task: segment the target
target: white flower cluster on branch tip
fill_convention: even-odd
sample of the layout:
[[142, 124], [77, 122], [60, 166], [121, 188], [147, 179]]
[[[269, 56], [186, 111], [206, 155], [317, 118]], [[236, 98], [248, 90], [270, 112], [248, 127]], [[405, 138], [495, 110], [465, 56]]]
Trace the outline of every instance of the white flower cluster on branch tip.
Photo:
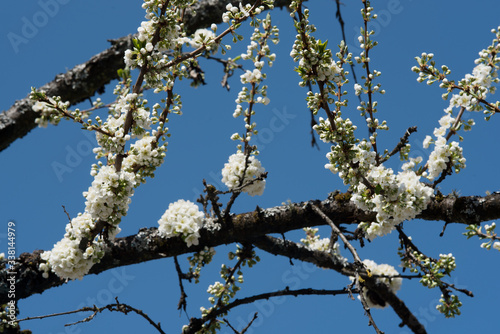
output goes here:
[[[247, 158], [242, 152], [238, 152], [230, 156], [227, 164], [226, 162], [222, 171], [222, 182], [231, 190], [236, 190], [243, 186], [242, 191], [247, 193], [252, 196], [258, 195], [262, 195], [265, 187], [266, 181], [262, 179], [258, 179], [265, 173], [265, 169], [261, 165], [260, 161], [254, 156], [250, 156]], [[248, 164], [245, 163], [248, 158]]]
[[499, 251], [500, 251], [500, 241], [492, 241], [498, 239], [495, 232], [496, 225], [495, 221], [489, 225], [487, 224], [486, 223], [484, 227], [486, 232], [486, 236], [492, 238], [489, 242], [486, 242], [482, 243], [480, 247], [483, 248], [490, 249], [491, 247]]
[[[229, 2], [226, 6], [226, 11], [222, 15], [222, 22], [227, 23], [235, 24], [236, 20], [240, 20], [244, 18], [248, 18], [251, 14], [250, 10], [253, 8], [251, 4], [242, 5], [241, 1], [238, 7], [233, 5]], [[253, 13], [258, 15], [266, 8], [262, 5], [255, 8]], [[262, 1], [262, 4], [265, 4], [268, 8], [273, 9], [273, 0], [268, 1]]]
[[179, 200], [177, 202], [169, 204], [169, 206], [158, 222], [159, 226], [158, 232], [162, 237], [167, 238], [177, 236], [181, 236], [189, 248], [192, 245], [198, 245], [199, 231], [203, 224], [204, 214], [199, 209], [197, 205], [189, 201]]
[[[381, 264], [379, 265], [372, 260], [366, 259], [363, 263], [371, 276], [375, 276], [377, 283], [384, 284], [388, 287], [391, 292], [395, 293], [401, 288], [402, 282], [402, 278], [393, 276], [400, 276], [393, 266], [386, 264]], [[371, 298], [368, 288], [363, 287], [361, 292], [365, 300], [370, 308], [384, 308], [389, 304], [382, 305], [375, 300]], [[351, 281], [355, 281], [354, 277], [350, 277]], [[357, 299], [362, 299], [359, 295]], [[383, 277], [376, 277], [381, 276]]]
[[[377, 213], [376, 221], [371, 223], [361, 223], [360, 227], [364, 229], [368, 238], [373, 239], [377, 236], [382, 236], [392, 231], [396, 225], [408, 219], [412, 219], [419, 213], [426, 208], [433, 194], [433, 189], [420, 181], [420, 176], [410, 169], [419, 159], [413, 159], [410, 163], [406, 163], [403, 170], [396, 175], [391, 168], [387, 168], [382, 164], [376, 165], [376, 154], [372, 149], [372, 145], [364, 139], [360, 143], [352, 145], [348, 151], [340, 145], [332, 146], [332, 151], [326, 154], [330, 162], [324, 166], [341, 177], [346, 185], [350, 185], [353, 192], [351, 199], [361, 210], [373, 211]], [[338, 133], [342, 131], [342, 139], [350, 138], [351, 142], [356, 142], [353, 132], [355, 128], [350, 121], [337, 117], [336, 122], [336, 127], [339, 131], [335, 132], [331, 131], [329, 120], [325, 120], [320, 117], [319, 122], [314, 128], [319, 134], [321, 139], [326, 142], [331, 141], [335, 142], [341, 139]]]
[[39, 127], [47, 127], [48, 123], [50, 123], [54, 125], [58, 124], [61, 118], [56, 108], [63, 110], [65, 110], [69, 107], [70, 103], [68, 102], [63, 102], [56, 97], [51, 97], [53, 98], [48, 98], [48, 102], [37, 101], [32, 107], [33, 111], [40, 113], [40, 116], [35, 119], [35, 123], [37, 123]]
[[216, 37], [215, 33], [211, 30], [207, 29], [197, 29], [194, 34], [193, 39], [189, 42], [192, 47], [194, 48], [198, 48], [204, 45], [207, 46], [207, 50], [211, 50], [213, 46], [215, 37]]

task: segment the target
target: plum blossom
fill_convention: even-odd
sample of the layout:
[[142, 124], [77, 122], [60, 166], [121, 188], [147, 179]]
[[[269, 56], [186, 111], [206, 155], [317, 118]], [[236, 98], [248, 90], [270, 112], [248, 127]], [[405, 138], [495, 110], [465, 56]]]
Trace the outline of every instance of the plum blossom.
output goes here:
[[199, 29], [195, 31], [195, 32], [192, 39], [188, 43], [194, 48], [198, 48], [204, 45], [208, 46], [209, 47], [213, 44], [214, 44], [215, 37], [216, 37], [213, 31], [208, 29]]
[[[85, 212], [72, 219], [66, 226], [66, 232], [63, 239], [56, 243], [51, 251], [46, 251], [41, 254], [41, 258], [46, 263], [41, 263], [39, 267], [44, 277], [48, 277], [49, 270], [51, 270], [60, 277], [66, 279], [82, 279], [94, 264], [99, 262], [103, 256], [106, 245], [102, 236], [93, 237], [91, 232], [95, 227], [95, 223], [89, 213]], [[111, 227], [107, 236], [111, 241], [121, 229], [118, 227]], [[88, 242], [83, 249], [80, 242], [85, 238]]]
[[176, 236], [181, 236], [189, 248], [192, 245], [198, 245], [199, 233], [200, 228], [202, 227], [204, 215], [199, 209], [197, 205], [189, 201], [186, 201], [181, 199], [173, 203], [170, 203], [168, 208], [158, 222], [159, 226], [158, 233], [163, 237], [167, 239]]
[[241, 82], [241, 83], [245, 84], [246, 83], [259, 83], [262, 77], [262, 74], [260, 70], [258, 69], [254, 69], [253, 71], [247, 70], [244, 74], [240, 76]]
[[[365, 264], [366, 269], [370, 271], [371, 275], [376, 277], [377, 283], [384, 284], [388, 287], [391, 292], [395, 293], [401, 288], [402, 282], [402, 278], [393, 276], [400, 276], [393, 266], [386, 264], [381, 264], [379, 265], [371, 260], [367, 259], [363, 261], [364, 266]], [[387, 305], [387, 303], [381, 304], [382, 300], [374, 300], [369, 292], [368, 288], [363, 287], [361, 292], [363, 295], [365, 300], [370, 308], [385, 308]], [[350, 281], [354, 281], [355, 277], [350, 277]], [[361, 299], [359, 295], [357, 299]], [[378, 276], [384, 276], [382, 277], [377, 277]]]
[[136, 186], [135, 173], [123, 171], [117, 172], [114, 166], [103, 166], [98, 172], [87, 192], [83, 192], [86, 199], [86, 207], [85, 211], [89, 213], [93, 219], [100, 219], [111, 224], [118, 224], [122, 216], [126, 214], [134, 192], [134, 187]]
[[[222, 182], [231, 190], [238, 188], [244, 184], [261, 176], [266, 171], [261, 165], [260, 161], [253, 156], [248, 157], [248, 165], [245, 167], [246, 156], [241, 152], [239, 152], [229, 157], [229, 162], [225, 164], [222, 170]], [[258, 195], [262, 195], [266, 182], [265, 180], [258, 180], [244, 187], [242, 191], [247, 193], [252, 196]]]

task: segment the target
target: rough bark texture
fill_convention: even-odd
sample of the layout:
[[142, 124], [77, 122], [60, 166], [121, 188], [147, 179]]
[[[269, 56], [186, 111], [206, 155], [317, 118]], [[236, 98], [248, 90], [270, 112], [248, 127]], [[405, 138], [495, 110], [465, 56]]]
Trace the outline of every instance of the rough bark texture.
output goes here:
[[[279, 254], [279, 243], [270, 244], [262, 237], [272, 233], [283, 233], [305, 227], [323, 225], [327, 224], [311, 208], [312, 204], [317, 205], [336, 225], [352, 225], [362, 221], [370, 221], [375, 218], [375, 214], [359, 211], [349, 200], [349, 196], [345, 194], [333, 194], [324, 201], [312, 201], [275, 207], [263, 210], [258, 208], [254, 211], [233, 216], [229, 224], [218, 229], [212, 227], [201, 231], [200, 246], [187, 247], [180, 238], [162, 239], [157, 233], [157, 228], [141, 229], [138, 234], [116, 239], [102, 260], [91, 269], [90, 274], [96, 274], [114, 268], [197, 251], [205, 246], [214, 247], [220, 245], [248, 241], [273, 254]], [[454, 198], [445, 198], [439, 201], [434, 200], [427, 209], [417, 217], [425, 220], [465, 224], [478, 224], [482, 222], [500, 218], [500, 192], [483, 197], [474, 196]], [[16, 292], [16, 298], [22, 299], [65, 283], [53, 273], [46, 280], [38, 269], [40, 251], [36, 251], [31, 254], [23, 253], [20, 258], [20, 264], [13, 269], [17, 273], [15, 286], [20, 287]], [[7, 294], [9, 285], [7, 281], [7, 273], [4, 269], [0, 274], [0, 304], [8, 301]], [[295, 253], [282, 255], [300, 258], [300, 249], [296, 249]], [[320, 256], [315, 263], [323, 267]], [[341, 268], [337, 266], [337, 271], [342, 272]], [[277, 248], [272, 251], [271, 246]]]
[[[124, 52], [132, 46], [132, 36], [130, 35], [111, 41], [112, 47], [94, 56], [87, 62], [76, 66], [64, 74], [58, 74], [54, 80], [38, 88], [47, 92], [47, 96], [61, 96], [63, 101], [69, 101], [72, 106], [91, 97], [112, 80], [117, 78], [117, 70], [125, 66], [123, 59]], [[29, 100], [29, 93], [26, 98], [16, 101], [13, 106], [6, 111], [0, 114], [0, 151], [6, 148], [15, 140], [23, 137], [36, 126], [35, 121], [37, 115], [32, 109], [33, 103]]]
[[[130, 35], [111, 41], [112, 47], [94, 56], [88, 61], [75, 67], [67, 72], [56, 76], [54, 80], [38, 88], [46, 91], [48, 96], [61, 96], [63, 101], [69, 101], [72, 106], [89, 98], [111, 81], [118, 78], [117, 71], [125, 66], [123, 59], [125, 51], [131, 48], [133, 35]], [[7, 110], [0, 114], [0, 151], [6, 149], [12, 142], [23, 137], [36, 127], [35, 120], [37, 116], [32, 109], [33, 103], [29, 100], [29, 93], [25, 98], [17, 101]], [[212, 23], [220, 23], [226, 5], [230, 2], [237, 6], [240, 1], [216, 0], [202, 0], [186, 13], [184, 19], [188, 33], [193, 33], [196, 29], [208, 26]], [[282, 7], [289, 4], [290, 0], [275, 1], [275, 7]]]

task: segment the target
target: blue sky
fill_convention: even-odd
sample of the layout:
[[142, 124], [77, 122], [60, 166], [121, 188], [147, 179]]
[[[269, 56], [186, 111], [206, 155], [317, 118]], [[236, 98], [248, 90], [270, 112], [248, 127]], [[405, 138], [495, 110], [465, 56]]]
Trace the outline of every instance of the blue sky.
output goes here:
[[[442, 92], [438, 87], [419, 84], [410, 69], [423, 51], [435, 53], [436, 62], [451, 67], [453, 79], [458, 79], [471, 72], [478, 52], [492, 43], [491, 29], [500, 25], [496, 0], [466, 1], [391, 0], [372, 2], [380, 19], [373, 24], [379, 44], [371, 53], [372, 68], [382, 71], [380, 81], [387, 92], [379, 101], [379, 119], [387, 119], [391, 131], [379, 135], [379, 143], [390, 150], [409, 126], [418, 125], [418, 132], [409, 139], [417, 155], [429, 156], [420, 143], [437, 125], [447, 103], [441, 99]], [[139, 1], [42, 1], [0, 3], [3, 75], [0, 86], [1, 110], [8, 109], [16, 99], [24, 98], [33, 86], [40, 86], [109, 46], [108, 40], [135, 32], [144, 16]], [[1, 171], [0, 220], [5, 229], [0, 231], [0, 252], [6, 252], [7, 221], [16, 220], [17, 253], [50, 248], [62, 237], [67, 219], [61, 205], [73, 216], [84, 209], [83, 193], [91, 183], [90, 165], [95, 161], [91, 152], [95, 140], [72, 123], [62, 122], [59, 126], [33, 130], [1, 153]], [[192, 91], [184, 81], [179, 87], [183, 100], [184, 115], [171, 117], [171, 133], [166, 160], [156, 177], [137, 189], [128, 214], [122, 221], [120, 237], [135, 234], [139, 228], [154, 226], [168, 205], [178, 199], [194, 200], [202, 189], [202, 179], [218, 185], [220, 171], [229, 156], [237, 150], [229, 138], [232, 133], [243, 130], [242, 119], [233, 119], [234, 101], [241, 86], [236, 76], [230, 80], [231, 92], [221, 88], [222, 69], [219, 64], [201, 60], [208, 84]], [[288, 12], [276, 10], [273, 17], [281, 32], [281, 42], [273, 48], [278, 58], [271, 70], [267, 68], [270, 104], [257, 109], [256, 120], [261, 136], [258, 140], [261, 161], [269, 175], [264, 195], [259, 197], [241, 196], [234, 208], [234, 212], [246, 212], [258, 205], [264, 208], [279, 205], [283, 202], [325, 198], [330, 191], [345, 188], [337, 177], [324, 168], [328, 146], [323, 144], [320, 150], [310, 147], [309, 114], [305, 104], [306, 91], [298, 86], [299, 79], [289, 54], [295, 35]], [[405, 281], [398, 294], [427, 327], [429, 332], [462, 332], [464, 328], [485, 331], [497, 328], [490, 320], [498, 315], [498, 253], [480, 249], [478, 240], [465, 240], [463, 226], [449, 226], [444, 237], [440, 239], [441, 223], [415, 221], [405, 224], [405, 229], [429, 256], [452, 252], [457, 258], [458, 268], [450, 282], [473, 291], [476, 298], [461, 296], [463, 316], [446, 321], [434, 308], [441, 293], [429, 290], [412, 281]], [[179, 332], [187, 317], [176, 310], [179, 293], [173, 260], [166, 259], [129, 267], [114, 269], [97, 276], [93, 275], [20, 301], [21, 317], [68, 311], [86, 305], [104, 306], [118, 296], [120, 301], [141, 309], [162, 325], [166, 333]], [[371, 333], [359, 302], [338, 297], [288, 297], [242, 307], [228, 317], [239, 330], [257, 310], [260, 315], [249, 332], [258, 333], [288, 332], [334, 332]], [[478, 123], [471, 132], [465, 133], [463, 145], [468, 168], [449, 178], [440, 186], [444, 194], [456, 189], [463, 195], [480, 195], [500, 189], [497, 119], [485, 122], [480, 114], [468, 114]], [[263, 260], [252, 271], [245, 270], [245, 283], [239, 297], [285, 288], [312, 288], [341, 289], [349, 282], [345, 277], [295, 261], [293, 268], [288, 261], [257, 251]], [[36, 333], [75, 333], [156, 332], [146, 322], [134, 315], [103, 313], [91, 322], [71, 327], [63, 325], [84, 318], [83, 314], [27, 322], [22, 326]], [[310, 3], [311, 21], [317, 25], [316, 38], [329, 40], [329, 48], [337, 45], [341, 38], [334, 1], [318, 0]], [[199, 306], [208, 306], [206, 287], [219, 279], [218, 268], [234, 245], [220, 247], [211, 268], [207, 269], [200, 284], [187, 286], [189, 317], [199, 316]], [[369, 244], [359, 251], [362, 257], [398, 266], [397, 237], [393, 234]], [[348, 1], [342, 7], [348, 43], [354, 53], [361, 20], [361, 1]], [[408, 333], [407, 329], [398, 327], [399, 322], [391, 309], [372, 311], [377, 323], [386, 333]], [[344, 113], [358, 122], [356, 98], [350, 97], [350, 104]], [[113, 83], [102, 97], [104, 101], [112, 101]], [[23, 43], [13, 44], [9, 38], [13, 34], [24, 37]], [[233, 48], [234, 56], [247, 47], [244, 41]], [[300, 231], [287, 234], [288, 238], [297, 240], [303, 235]], [[54, 168], [61, 165], [69, 168], [62, 174]], [[360, 124], [357, 134], [362, 137], [366, 132]], [[398, 167], [401, 163], [395, 160], [391, 166]], [[79, 107], [89, 108], [89, 101]], [[362, 68], [356, 67], [359, 79]], [[229, 327], [220, 333], [230, 333]]]

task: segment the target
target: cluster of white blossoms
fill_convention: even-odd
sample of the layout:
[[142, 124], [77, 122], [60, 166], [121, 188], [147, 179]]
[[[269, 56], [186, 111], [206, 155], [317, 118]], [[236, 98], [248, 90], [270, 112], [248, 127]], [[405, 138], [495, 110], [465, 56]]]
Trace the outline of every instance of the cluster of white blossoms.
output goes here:
[[[48, 278], [48, 273], [51, 269], [57, 275], [62, 278], [69, 279], [81, 279], [87, 274], [91, 267], [103, 257], [106, 246], [102, 236], [93, 236], [92, 231], [95, 227], [95, 222], [89, 213], [85, 212], [72, 219], [66, 226], [66, 232], [64, 238], [55, 244], [52, 250], [41, 253], [41, 259], [47, 262], [40, 264], [40, 270], [44, 272], [43, 276]], [[108, 228], [108, 233], [107, 238], [113, 239], [120, 230], [118, 226]], [[82, 240], [86, 241], [86, 244], [82, 244]]]
[[[197, 49], [204, 46], [206, 51], [210, 52], [210, 54], [215, 54], [220, 46], [216, 40], [217, 37], [215, 33], [217, 30], [217, 24], [212, 24], [210, 29], [203, 28], [197, 29], [191, 37], [180, 37], [175, 40], [180, 45], [186, 44], [190, 46], [195, 49]], [[224, 45], [225, 48], [229, 50], [231, 49], [231, 45]]]
[[[142, 126], [149, 130], [151, 124], [150, 113], [143, 108], [134, 104], [139, 103], [137, 94], [130, 93], [119, 96], [115, 104], [110, 109], [110, 113], [104, 123], [100, 122], [101, 128], [106, 133], [98, 132], [96, 134], [96, 138], [100, 147], [94, 150], [94, 153], [105, 152], [113, 154], [122, 152], [127, 141], [131, 139], [131, 134], [124, 134], [124, 126], [126, 115], [132, 108], [135, 115], [134, 119]], [[100, 117], [96, 120], [100, 121]]]
[[[251, 4], [247, 4], [243, 6], [241, 2], [240, 2], [238, 7], [234, 6], [230, 2], [226, 6], [226, 12], [223, 13], [222, 18], [223, 23], [230, 23], [234, 24], [236, 20], [240, 20], [249, 17], [252, 6]], [[254, 14], [260, 14], [265, 8], [264, 6], [260, 5], [254, 9]], [[272, 1], [263, 1], [262, 3], [266, 4], [269, 8], [273, 8]]]
[[[134, 167], [138, 166], [142, 166], [141, 172], [141, 176], [152, 176], [155, 169], [162, 164], [165, 156], [166, 146], [167, 143], [159, 146], [155, 145], [156, 137], [147, 135], [131, 144], [128, 156], [123, 161], [123, 170], [133, 170]], [[140, 183], [140, 177], [135, 180]], [[135, 175], [139, 177], [139, 173]]]
[[[399, 274], [392, 265], [384, 264], [377, 265], [374, 261], [366, 259], [363, 263], [372, 276], [375, 276], [377, 283], [384, 284], [389, 288], [391, 292], [395, 293], [401, 288], [402, 282], [402, 277], [394, 277], [399, 275]], [[376, 301], [371, 296], [371, 294], [367, 288], [363, 287], [361, 292], [363, 295], [365, 300], [370, 308], [385, 308], [388, 304], [381, 305], [380, 301]], [[355, 277], [350, 277], [351, 281], [354, 281]], [[359, 295], [357, 299], [362, 299]], [[376, 277], [377, 276], [384, 276], [382, 277]]]
[[[349, 185], [352, 191], [351, 200], [359, 209], [377, 212], [376, 221], [371, 223], [361, 223], [360, 225], [365, 231], [367, 236], [370, 240], [378, 236], [382, 236], [392, 231], [396, 225], [408, 219], [412, 219], [426, 207], [433, 195], [433, 189], [420, 182], [420, 177], [412, 169], [420, 159], [413, 159], [404, 165], [403, 171], [395, 175], [392, 169], [386, 167], [382, 164], [377, 165], [376, 154], [368, 141], [364, 140], [356, 144], [352, 144], [347, 151], [342, 145], [334, 145], [326, 155], [329, 161], [324, 167], [342, 178], [344, 184]], [[320, 139], [326, 142], [333, 142], [342, 138], [355, 142], [354, 133], [355, 127], [349, 119], [343, 120], [340, 116], [335, 119], [337, 132], [331, 131], [330, 122], [320, 117], [319, 123], [313, 127], [318, 132]]]
[[197, 29], [194, 34], [192, 39], [188, 43], [194, 48], [198, 48], [204, 45], [206, 45], [209, 49], [207, 50], [210, 50], [211, 46], [215, 43], [214, 41], [216, 36], [214, 32], [214, 31], [207, 29]]
[[[459, 83], [459, 87], [464, 88], [457, 94], [453, 94], [450, 100], [449, 106], [444, 110], [445, 114], [439, 121], [440, 127], [434, 129], [434, 138], [428, 135], [425, 139], [423, 143], [424, 148], [428, 148], [430, 144], [434, 144], [434, 148], [427, 163], [427, 171], [422, 175], [432, 181], [440, 175], [447, 168], [453, 167], [456, 172], [464, 168], [466, 160], [463, 156], [462, 149], [456, 141], [448, 142], [446, 136], [448, 131], [457, 131], [463, 125], [464, 130], [469, 130], [474, 124], [474, 120], [462, 121], [459, 122], [452, 116], [453, 108], [464, 108], [469, 111], [476, 111], [483, 110], [478, 100], [486, 98], [487, 93], [494, 93], [495, 89], [491, 83], [495, 81], [496, 73], [493, 68], [485, 64], [485, 59], [476, 59], [476, 65], [471, 74], [467, 74]], [[421, 58], [417, 58], [421, 66], [426, 64], [433, 58], [433, 54], [423, 53]], [[441, 82], [440, 87], [450, 90], [454, 83], [445, 78]], [[431, 84], [436, 76], [420, 74], [419, 79], [428, 77]], [[412, 69], [416, 72], [422, 73], [417, 66]], [[449, 73], [448, 67], [443, 66], [445, 74]], [[449, 93], [445, 93], [442, 97], [447, 98]], [[431, 70], [438, 71], [431, 65]], [[487, 58], [487, 54], [481, 56]]]
[[59, 99], [55, 99], [50, 97], [48, 97], [49, 103], [40, 101], [38, 101], [32, 106], [33, 111], [40, 113], [40, 115], [35, 121], [36, 125], [37, 123], [39, 127], [47, 127], [48, 123], [55, 125], [59, 124], [60, 118], [53, 114], [58, 114], [55, 109], [58, 108], [65, 110], [71, 104], [68, 102], [63, 102]]
[[306, 233], [306, 238], [301, 239], [302, 243], [312, 250], [316, 250], [330, 253], [330, 254], [343, 263], [347, 263], [347, 259], [341, 255], [340, 250], [340, 246], [338, 242], [335, 242], [330, 249], [330, 238], [324, 238], [320, 239], [320, 237], [317, 233], [319, 229], [317, 228], [312, 228], [308, 227], [303, 229]]
[[[89, 261], [87, 257], [86, 258], [87, 251], [83, 252], [79, 249], [79, 241], [66, 238], [64, 238], [56, 243], [51, 251], [46, 251], [41, 254], [41, 259], [47, 262], [40, 264], [39, 268], [43, 273], [43, 277], [47, 278], [50, 269], [59, 277], [67, 279], [82, 279], [94, 264], [94, 261]], [[92, 248], [86, 248], [95, 250], [97, 248], [103, 245], [96, 242], [94, 242]]]
[[377, 213], [375, 222], [367, 223], [361, 223], [360, 227], [364, 228], [366, 233], [367, 238], [371, 240], [378, 236], [382, 236], [387, 234], [394, 230], [395, 226], [404, 221], [412, 219], [427, 207], [434, 193], [433, 189], [420, 181], [421, 177], [411, 170], [404, 170], [395, 175], [392, 169], [380, 165], [376, 167], [372, 166], [366, 178], [371, 185], [376, 188], [370, 192], [365, 184], [360, 182], [354, 189], [351, 199], [359, 209], [373, 211]]
[[198, 245], [199, 231], [203, 224], [204, 214], [200, 211], [197, 205], [189, 201], [179, 200], [177, 202], [169, 204], [169, 206], [158, 222], [159, 226], [158, 232], [162, 237], [167, 238], [177, 236], [181, 236], [189, 248], [192, 245]]
[[123, 171], [117, 172], [114, 166], [103, 166], [98, 171], [91, 186], [88, 191], [83, 193], [86, 200], [86, 207], [85, 211], [89, 213], [93, 219], [99, 219], [114, 225], [119, 223], [122, 216], [126, 215], [136, 185], [135, 174], [131, 172]]
[[[326, 42], [321, 42], [321, 40], [316, 40], [312, 35], [308, 34], [309, 42], [311, 44], [309, 48], [305, 49], [303, 44], [297, 39], [294, 44], [290, 56], [296, 61], [298, 61], [300, 74], [303, 80], [300, 84], [301, 86], [305, 86], [307, 81], [318, 82], [340, 82], [342, 79], [342, 70], [338, 63], [332, 59], [331, 51], [326, 48]], [[314, 25], [310, 25], [308, 19], [308, 10], [304, 10], [304, 17], [305, 31], [308, 33], [313, 33], [316, 29]], [[327, 87], [327, 90], [334, 87]], [[334, 93], [332, 88], [331, 92]]]
[[[149, 64], [163, 65], [168, 62], [169, 56], [161, 51], [172, 50], [183, 44], [181, 27], [178, 23], [178, 15], [182, 10], [190, 5], [188, 2], [176, 1], [175, 5], [170, 7], [166, 8], [164, 15], [160, 17], [159, 14], [162, 10], [163, 4], [157, 1], [150, 0], [144, 2], [142, 6], [146, 11], [145, 18], [148, 20], [141, 22], [141, 26], [137, 30], [138, 32], [137, 43], [134, 44], [134, 49], [125, 51], [125, 64], [132, 69], [144, 65], [146, 58]], [[154, 36], [158, 33], [157, 43], [153, 45]]]
[[253, 71], [247, 70], [246, 70], [245, 74], [241, 75], [240, 77], [241, 83], [245, 84], [248, 83], [258, 83], [261, 81], [262, 75], [261, 71], [258, 69], [254, 69]]
[[[479, 102], [478, 99], [485, 99], [488, 93], [494, 93], [495, 87], [491, 86], [493, 80], [492, 75], [492, 67], [482, 63], [479, 63], [473, 70], [473, 74], [466, 74], [464, 79], [459, 83], [463, 86], [477, 87], [472, 92], [462, 91], [458, 94], [453, 94], [450, 100], [450, 107], [445, 111], [449, 112], [454, 107], [463, 107], [470, 111], [478, 110], [477, 106]], [[448, 81], [443, 81], [445, 85]]]
[[[332, 60], [331, 63], [324, 63], [319, 66], [318, 67], [317, 80], [320, 81], [340, 81], [341, 68], [338, 66], [336, 62]], [[303, 65], [306, 63], [302, 64], [299, 63], [299, 65]]]
[[[339, 175], [345, 184], [350, 186], [352, 191], [351, 200], [361, 210], [377, 212], [375, 222], [359, 224], [365, 231], [367, 237], [371, 240], [378, 236], [382, 236], [391, 232], [397, 224], [414, 217], [426, 208], [433, 195], [433, 189], [420, 181], [421, 177], [417, 175], [415, 171], [411, 170], [420, 159], [414, 159], [403, 165], [404, 169], [397, 174], [391, 169], [381, 164], [377, 165], [376, 154], [368, 141], [364, 140], [350, 146], [347, 152], [342, 145], [332, 146], [331, 151], [326, 154], [329, 161], [324, 167]], [[338, 132], [331, 131], [330, 122], [320, 117], [319, 123], [313, 127], [318, 133], [321, 139], [326, 142], [340, 140], [340, 132], [342, 132], [342, 138], [355, 142], [354, 135], [355, 127], [349, 119], [344, 120], [338, 116], [335, 121]]]
[[[456, 171], [465, 168], [465, 164], [466, 160], [463, 156], [463, 151], [458, 142], [453, 141], [448, 144], [444, 136], [438, 136], [434, 143], [435, 146], [429, 157], [427, 164], [428, 169], [422, 175], [432, 181], [440, 175], [446, 169], [448, 164], [450, 163], [454, 166]], [[428, 135], [423, 143], [424, 148], [428, 148], [432, 138]]]
[[[136, 184], [134, 173], [124, 171], [116, 172], [115, 166], [103, 166], [98, 171], [91, 186], [88, 191], [83, 193], [86, 200], [86, 207], [85, 212], [72, 219], [67, 225], [64, 238], [55, 244], [52, 250], [42, 253], [41, 258], [47, 262], [40, 264], [40, 270], [44, 271], [44, 277], [48, 277], [48, 271], [51, 270], [61, 278], [70, 279], [81, 279], [90, 269], [96, 263], [104, 256], [106, 241], [112, 241], [121, 230], [118, 225], [123, 215], [126, 215]], [[105, 231], [96, 236], [104, 227]], [[96, 226], [100, 222], [103, 226]]]
[[242, 190], [252, 196], [258, 195], [262, 195], [265, 187], [266, 181], [262, 179], [256, 181], [256, 179], [261, 177], [265, 172], [265, 170], [258, 159], [254, 156], [248, 156], [248, 162], [246, 165], [247, 157], [241, 152], [237, 152], [229, 157], [229, 161], [224, 166], [222, 170], [222, 182], [231, 190], [239, 189], [242, 186], [248, 183]]

